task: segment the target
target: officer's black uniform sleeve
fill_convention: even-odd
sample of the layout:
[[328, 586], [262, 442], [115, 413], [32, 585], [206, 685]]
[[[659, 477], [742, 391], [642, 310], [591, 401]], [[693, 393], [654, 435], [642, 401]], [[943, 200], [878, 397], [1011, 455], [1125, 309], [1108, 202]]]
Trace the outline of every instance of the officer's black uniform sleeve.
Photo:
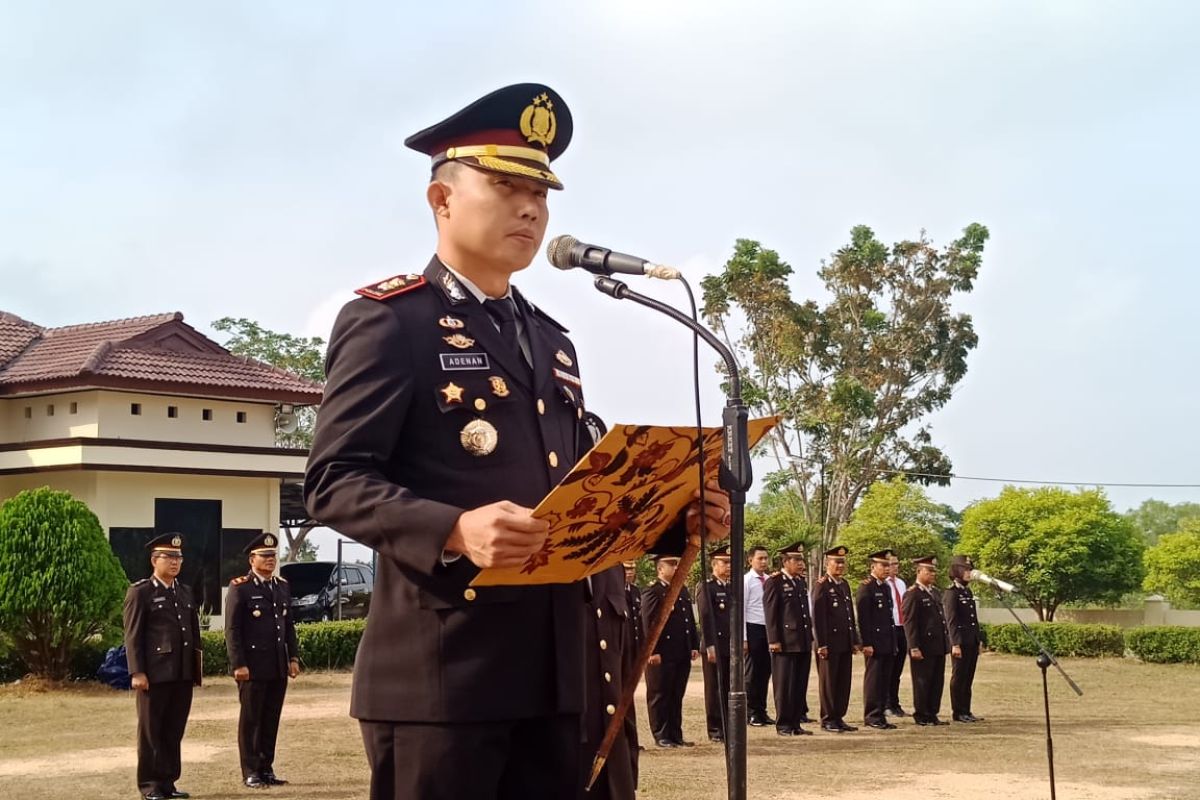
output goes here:
[[689, 626], [690, 634], [690, 649], [697, 652], [701, 649], [701, 645], [698, 631], [694, 615], [692, 598], [686, 584], [681, 590], [681, 595], [685, 601], [686, 612], [691, 619], [692, 624]]
[[857, 623], [861, 642], [865, 645], [871, 643], [868, 638], [871, 634], [865, 628], [869, 623], [870, 617], [873, 612], [871, 605], [872, 600], [869, 582], [863, 582], [856, 591], [856, 598]]
[[906, 642], [909, 650], [918, 649], [921, 645], [920, 629], [917, 621], [919, 603], [917, 594], [920, 589], [911, 589], [903, 596], [902, 607]]
[[706, 582], [702, 581], [696, 587], [696, 604], [699, 617], [702, 642], [704, 647], [716, 647], [718, 639], [714, 613]]
[[957, 618], [958, 604], [958, 592], [954, 589], [948, 589], [942, 593], [942, 600], [945, 620], [951, 645], [960, 647], [962, 643]]
[[146, 672], [142, 648], [144, 641], [144, 632], [146, 620], [144, 604], [140, 601], [138, 585], [132, 585], [127, 590], [123, 606], [123, 617], [124, 639], [128, 668], [131, 675]]
[[813, 615], [813, 632], [815, 644], [818, 649], [828, 645], [828, 614], [829, 606], [827, 598], [827, 592], [823, 591], [824, 585], [819, 578], [812, 591], [813, 605], [812, 611]]
[[[299, 649], [294, 617], [289, 611], [285, 618], [285, 640], [287, 645], [288, 657], [289, 660], [299, 660]], [[286, 600], [284, 605], [285, 609], [289, 608], [291, 604], [290, 586], [285, 596]]]
[[231, 586], [226, 596], [225, 607], [225, 638], [230, 668], [232, 670], [247, 666], [244, 642], [244, 615], [241, 611], [241, 592], [238, 586]]
[[[655, 584], [643, 590], [641, 610], [644, 631], [649, 634], [656, 618], [658, 608], [662, 598]], [[655, 646], [653, 653], [658, 655], [663, 644], [662, 636]]]
[[780, 590], [782, 582], [772, 577], [767, 579], [764, 585], [762, 603], [763, 607], [768, 644], [781, 644], [783, 640], [783, 632], [781, 600]]
[[412, 358], [408, 336], [393, 304], [361, 299], [345, 305], [334, 327], [327, 355], [327, 380], [304, 484], [305, 504], [312, 517], [400, 564], [429, 575], [441, 562], [442, 547], [464, 509], [419, 497], [410, 490], [389, 480], [381, 466], [390, 462], [414, 392]]

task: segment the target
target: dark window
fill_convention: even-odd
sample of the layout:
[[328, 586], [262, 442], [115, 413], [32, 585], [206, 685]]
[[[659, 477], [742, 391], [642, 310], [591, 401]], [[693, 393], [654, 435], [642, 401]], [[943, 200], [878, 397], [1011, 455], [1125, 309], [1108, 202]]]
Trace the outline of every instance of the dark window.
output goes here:
[[178, 417], [178, 408], [175, 406], [167, 406], [167, 417], [173, 419]]
[[247, 418], [246, 412], [242, 411], [238, 411], [236, 414], [236, 423], [245, 423]]
[[212, 421], [213, 417], [212, 409], [202, 409], [202, 421]]
[[69, 408], [69, 414], [77, 414], [78, 410], [78, 402], [71, 402]]
[[221, 614], [221, 594], [222, 584], [220, 578], [221, 542], [221, 502], [216, 500], [175, 499], [155, 498], [155, 532], [179, 531], [183, 538], [184, 565], [179, 577], [192, 587], [195, 598], [202, 610], [212, 614]]
[[231, 579], [246, 574], [249, 570], [248, 555], [242, 552], [252, 539], [261, 534], [262, 530], [252, 529], [223, 529], [221, 533], [220, 548], [220, 586], [227, 586]]
[[46, 413], [48, 417], [54, 416], [55, 412], [55, 406], [52, 404], [46, 406]]
[[24, 407], [24, 419], [32, 419], [32, 407]]
[[130, 410], [131, 415], [141, 415], [142, 408], [140, 403], [131, 403]]

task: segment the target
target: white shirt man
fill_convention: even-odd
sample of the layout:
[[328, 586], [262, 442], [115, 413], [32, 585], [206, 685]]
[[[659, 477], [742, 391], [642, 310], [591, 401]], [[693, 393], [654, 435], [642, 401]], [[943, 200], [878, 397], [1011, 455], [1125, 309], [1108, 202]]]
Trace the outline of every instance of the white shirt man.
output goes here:
[[900, 717], [907, 716], [899, 701], [899, 688], [901, 676], [908, 651], [903, 624], [901, 601], [908, 590], [907, 583], [898, 575], [899, 559], [893, 556], [889, 563], [889, 576], [885, 579], [892, 596], [893, 604], [892, 608], [896, 646], [895, 661], [891, 672], [885, 711], [886, 716]]

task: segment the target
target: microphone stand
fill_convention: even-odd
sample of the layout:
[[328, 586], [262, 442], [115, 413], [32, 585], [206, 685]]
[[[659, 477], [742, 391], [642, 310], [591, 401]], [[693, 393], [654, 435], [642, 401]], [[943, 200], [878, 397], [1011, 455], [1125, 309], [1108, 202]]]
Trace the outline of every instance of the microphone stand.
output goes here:
[[[725, 364], [729, 388], [722, 419], [723, 431], [722, 460], [719, 475], [719, 486], [729, 494], [731, 521], [730, 544], [732, 553], [740, 558], [744, 549], [745, 494], [753, 481], [747, 437], [748, 410], [741, 397], [740, 377], [734, 356], [714, 334], [673, 307], [631, 290], [622, 282], [606, 276], [596, 276], [594, 283], [596, 289], [616, 299], [627, 299], [657, 311], [677, 321], [698, 335], [721, 356]], [[730, 642], [730, 680], [728, 710], [725, 722], [728, 800], [745, 800], [747, 789], [747, 704], [744, 669], [744, 645], [743, 572], [736, 568], [731, 571]]]
[[1046, 745], [1050, 784], [1050, 799], [1056, 800], [1056, 791], [1053, 748], [1047, 674], [1048, 668], [1052, 663], [1073, 691], [1079, 696], [1083, 694], [1082, 690], [1063, 669], [1055, 657], [1042, 643], [1030, 627], [1019, 616], [1005, 597], [1003, 592], [997, 588], [995, 592], [997, 599], [1007, 608], [1029, 639], [1039, 649], [1036, 662], [1041, 671], [1042, 678], [1045, 721]]

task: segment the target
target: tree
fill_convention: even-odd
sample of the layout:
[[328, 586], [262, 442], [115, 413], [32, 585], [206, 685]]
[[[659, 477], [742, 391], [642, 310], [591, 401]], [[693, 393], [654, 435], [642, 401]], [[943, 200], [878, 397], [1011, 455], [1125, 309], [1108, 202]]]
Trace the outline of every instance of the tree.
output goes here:
[[926, 416], [946, 403], [967, 369], [967, 355], [978, 343], [970, 316], [952, 312], [952, 298], [973, 288], [989, 233], [986, 227], [973, 223], [950, 246], [939, 250], [925, 236], [886, 247], [867, 226], [853, 227], [850, 241], [817, 271], [830, 298], [824, 303], [793, 300], [787, 280], [794, 270], [775, 253], [752, 240], [739, 239], [722, 273], [704, 278], [704, 315], [739, 355], [745, 401], [756, 413], [779, 414], [786, 421], [773, 432], [768, 444], [779, 466], [764, 482], [769, 490], [791, 484], [798, 493], [808, 522], [818, 525], [821, 545], [829, 545], [869, 485], [899, 473], [921, 483], [949, 484], [950, 460], [933, 442]]
[[1178, 532], [1162, 534], [1155, 546], [1149, 548], [1145, 554], [1146, 577], [1143, 584], [1145, 591], [1161, 593], [1174, 605], [1182, 607], [1200, 607], [1200, 519], [1190, 518], [1183, 521]]
[[[324, 339], [317, 337], [307, 338], [265, 329], [253, 320], [225, 317], [212, 322], [212, 328], [230, 336], [223, 344], [231, 353], [257, 360], [318, 383], [324, 382]], [[311, 444], [316, 415], [316, 407], [302, 406], [296, 408], [297, 430], [291, 434], [278, 430], [276, 436], [277, 444], [282, 447], [309, 448]]]
[[316, 561], [318, 556], [317, 546], [305, 537], [293, 545], [290, 541], [283, 560], [286, 562], [301, 562]]
[[959, 552], [973, 554], [980, 569], [1018, 585], [1042, 621], [1052, 621], [1057, 609], [1065, 602], [1117, 603], [1125, 594], [1141, 586], [1144, 573], [1142, 560], [1144, 544], [1127, 517], [1114, 512], [1101, 489], [1072, 492], [1056, 487], [1026, 488], [1005, 487], [999, 497], [976, 502], [963, 512]]
[[912, 559], [928, 555], [936, 555], [944, 565], [950, 550], [944, 531], [953, 525], [946, 512], [946, 507], [930, 500], [923, 488], [898, 478], [875, 483], [869, 488], [849, 521], [838, 533], [838, 543], [848, 547], [847, 579], [855, 583], [869, 575], [868, 555], [887, 548], [893, 550], [899, 558], [902, 577], [911, 584], [915, 576]]
[[1125, 514], [1142, 536], [1147, 545], [1153, 545], [1158, 542], [1160, 536], [1179, 530], [1184, 519], [1200, 518], [1200, 504], [1184, 502], [1172, 505], [1160, 500], [1148, 499], [1136, 509], [1131, 509]]
[[99, 634], [117, 619], [128, 582], [95, 514], [68, 493], [42, 488], [21, 492], [0, 505], [0, 630], [4, 631], [13, 650], [33, 673], [58, 681], [68, 677], [72, 655], [84, 641]]

